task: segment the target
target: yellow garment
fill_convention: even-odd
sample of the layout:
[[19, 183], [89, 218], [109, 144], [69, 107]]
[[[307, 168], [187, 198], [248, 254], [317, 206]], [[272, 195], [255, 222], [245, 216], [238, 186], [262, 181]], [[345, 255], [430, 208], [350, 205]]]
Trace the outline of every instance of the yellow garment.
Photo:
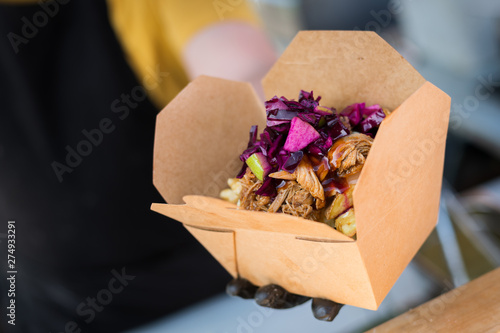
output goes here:
[[158, 108], [162, 108], [187, 84], [188, 80], [183, 67], [181, 57], [183, 48], [193, 35], [208, 25], [230, 20], [238, 20], [256, 24], [256, 19], [245, 0], [108, 0], [110, 21], [123, 48], [129, 63], [135, 72], [139, 80], [149, 93], [151, 98]]

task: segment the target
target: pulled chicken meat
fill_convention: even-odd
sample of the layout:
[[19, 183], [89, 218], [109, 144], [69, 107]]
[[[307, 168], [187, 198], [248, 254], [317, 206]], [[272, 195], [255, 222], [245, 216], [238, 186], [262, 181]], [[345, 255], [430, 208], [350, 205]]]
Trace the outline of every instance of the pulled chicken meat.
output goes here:
[[328, 156], [330, 163], [331, 171], [336, 171], [339, 177], [347, 177], [359, 173], [364, 165], [365, 161], [373, 142], [372, 138], [364, 134], [358, 133], [354, 133], [337, 140], [328, 152]]
[[260, 180], [247, 168], [245, 175], [240, 179], [241, 187], [239, 206], [243, 208], [248, 210], [261, 211], [268, 211], [268, 207], [270, 203], [271, 199], [269, 196], [261, 196], [254, 193], [262, 186], [262, 181]]
[[240, 197], [239, 207], [249, 210], [273, 212], [280, 212], [291, 215], [313, 220], [317, 220], [320, 216], [320, 211], [313, 209], [315, 201], [311, 193], [294, 180], [290, 180], [284, 181], [283, 185], [277, 189], [277, 194], [273, 201], [270, 196], [262, 196], [254, 194], [262, 184], [248, 168], [244, 176], [240, 181], [242, 186]]
[[269, 212], [278, 212], [281, 208], [282, 213], [314, 220], [320, 215], [313, 209], [314, 199], [310, 192], [302, 187], [302, 186], [295, 181], [290, 180], [285, 182], [284, 185], [278, 189], [278, 194], [269, 208]]
[[304, 189], [310, 193], [316, 200], [316, 208], [319, 209], [323, 208], [325, 204], [325, 196], [323, 187], [320, 182], [314, 170], [308, 157], [304, 156], [294, 172], [290, 173], [283, 171], [272, 173], [269, 176], [276, 179], [291, 180], [296, 180], [300, 185]]

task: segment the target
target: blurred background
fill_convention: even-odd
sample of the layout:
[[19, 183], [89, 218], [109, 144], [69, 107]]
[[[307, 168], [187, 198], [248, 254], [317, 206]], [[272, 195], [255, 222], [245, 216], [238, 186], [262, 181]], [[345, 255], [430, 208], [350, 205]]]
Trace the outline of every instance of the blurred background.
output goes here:
[[133, 332], [161, 332], [165, 329], [178, 332], [301, 332], [305, 331], [324, 332], [360, 332], [372, 328], [449, 290], [466, 283], [500, 266], [500, 2], [493, 0], [438, 0], [352, 1], [322, 0], [255, 0], [250, 2], [262, 20], [266, 31], [279, 55], [299, 30], [369, 30], [377, 32], [401, 54], [427, 79], [452, 97], [452, 103], [445, 161], [444, 180], [438, 227], [434, 231], [376, 312], [345, 306], [332, 324], [315, 321], [311, 316], [309, 304], [285, 311], [262, 309], [248, 302], [222, 295]]
[[[180, 68], [180, 60], [170, 54], [182, 44], [175, 41], [177, 29], [185, 29], [183, 18], [177, 17], [176, 25], [147, 18], [137, 21], [119, 19], [146, 9], [130, 5], [124, 16], [113, 15], [121, 5], [135, 1], [58, 1], [58, 11], [52, 14], [36, 1], [1, 0], [0, 30], [6, 37], [0, 43], [0, 92], [4, 106], [0, 115], [0, 159], [0, 222], [18, 219], [20, 267], [18, 277], [19, 322], [25, 325], [23, 332], [72, 331], [106, 332], [123, 331], [139, 333], [170, 332], [363, 332], [500, 266], [500, 2], [496, 0], [248, 0], [272, 46], [254, 45], [251, 33], [244, 30], [240, 42], [247, 45], [241, 53], [227, 53], [236, 67], [216, 68], [207, 74], [230, 77], [227, 71], [237, 72], [259, 89], [258, 81], [300, 30], [371, 30], [379, 34], [412, 64], [424, 77], [452, 97], [452, 101], [438, 226], [402, 275], [376, 312], [345, 305], [333, 323], [317, 321], [312, 315], [309, 302], [290, 310], [273, 310], [259, 307], [253, 302], [227, 296], [222, 292], [230, 277], [179, 224], [166, 222], [166, 218], [149, 212], [149, 203], [163, 201], [151, 184], [154, 124], [156, 114], [192, 77], [205, 72], [195, 65], [204, 62], [208, 67], [211, 49], [198, 39], [185, 63], [185, 71], [157, 68], [162, 62], [148, 43], [139, 43], [141, 30], [157, 24], [167, 31], [174, 31], [172, 48], [160, 49], [166, 58]], [[74, 147], [82, 140], [82, 129], [91, 129], [109, 116], [117, 128], [93, 154], [76, 164], [74, 172], [63, 172], [64, 182], [56, 180], [51, 162], [64, 160], [66, 145]], [[78, 307], [90, 297], [98, 295], [114, 276], [125, 269], [135, 280], [107, 306], [86, 324]], [[206, 0], [206, 4], [222, 18], [240, 11], [244, 0]], [[249, 75], [237, 66], [255, 55], [251, 52], [265, 53], [264, 62]], [[199, 8], [190, 3], [184, 17], [202, 17]], [[2, 225], [0, 246], [5, 246], [6, 230]], [[20, 29], [31, 17], [36, 26]], [[150, 61], [147, 67], [138, 66], [141, 57]], [[223, 38], [216, 30], [211, 32], [222, 44]], [[120, 97], [120, 105], [118, 109], [113, 108], [114, 99]], [[31, 2], [31, 8], [10, 7]], [[139, 50], [140, 57], [131, 56], [130, 50]], [[2, 288], [2, 307], [8, 303]], [[182, 3], [178, 0], [148, 3]], [[173, 36], [166, 33], [155, 41]], [[49, 14], [35, 16], [42, 10]]]

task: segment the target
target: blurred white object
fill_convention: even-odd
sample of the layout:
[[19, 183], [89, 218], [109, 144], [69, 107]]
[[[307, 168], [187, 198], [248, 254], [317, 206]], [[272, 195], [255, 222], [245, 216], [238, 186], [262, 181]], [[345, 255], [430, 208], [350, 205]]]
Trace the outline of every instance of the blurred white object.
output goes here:
[[300, 0], [253, 0], [248, 2], [253, 4], [254, 9], [259, 15], [264, 24], [266, 32], [273, 43], [278, 54], [281, 54], [295, 36], [297, 32], [301, 30], [303, 26], [300, 13]]

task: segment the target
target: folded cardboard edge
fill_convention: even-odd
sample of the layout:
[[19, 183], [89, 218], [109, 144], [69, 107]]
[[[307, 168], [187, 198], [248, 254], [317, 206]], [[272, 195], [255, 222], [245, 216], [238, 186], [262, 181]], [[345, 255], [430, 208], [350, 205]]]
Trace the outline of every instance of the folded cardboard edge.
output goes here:
[[262, 231], [294, 235], [298, 239], [304, 241], [327, 242], [347, 242], [351, 243], [355, 241], [323, 223], [306, 220], [301, 218], [279, 213], [271, 214], [264, 212], [257, 212], [235, 209], [235, 206], [229, 206], [222, 200], [207, 197], [189, 196], [193, 198], [210, 204], [210, 206], [203, 206], [193, 207], [188, 204], [178, 205], [155, 203], [151, 204], [151, 209], [156, 212], [172, 218], [180, 222], [188, 225], [217, 230], [245, 230]]
[[383, 122], [372, 147], [353, 195], [358, 229], [358, 246], [370, 276], [370, 280], [376, 293], [377, 302], [380, 303], [433, 229], [437, 221], [444, 160], [444, 153], [450, 107], [450, 97], [429, 82], [426, 82]]
[[[356, 241], [331, 227], [323, 223], [285, 214], [279, 213], [270, 214], [266, 212], [251, 211], [238, 208], [236, 205], [220, 199], [208, 197], [194, 196], [185, 196], [183, 199], [187, 204], [198, 209], [205, 210], [228, 218], [237, 222], [240, 227], [247, 229], [286, 233], [290, 234], [305, 235], [320, 234], [325, 239], [330, 239], [331, 241], [350, 242]], [[248, 217], [241, 221], [241, 214]]]

